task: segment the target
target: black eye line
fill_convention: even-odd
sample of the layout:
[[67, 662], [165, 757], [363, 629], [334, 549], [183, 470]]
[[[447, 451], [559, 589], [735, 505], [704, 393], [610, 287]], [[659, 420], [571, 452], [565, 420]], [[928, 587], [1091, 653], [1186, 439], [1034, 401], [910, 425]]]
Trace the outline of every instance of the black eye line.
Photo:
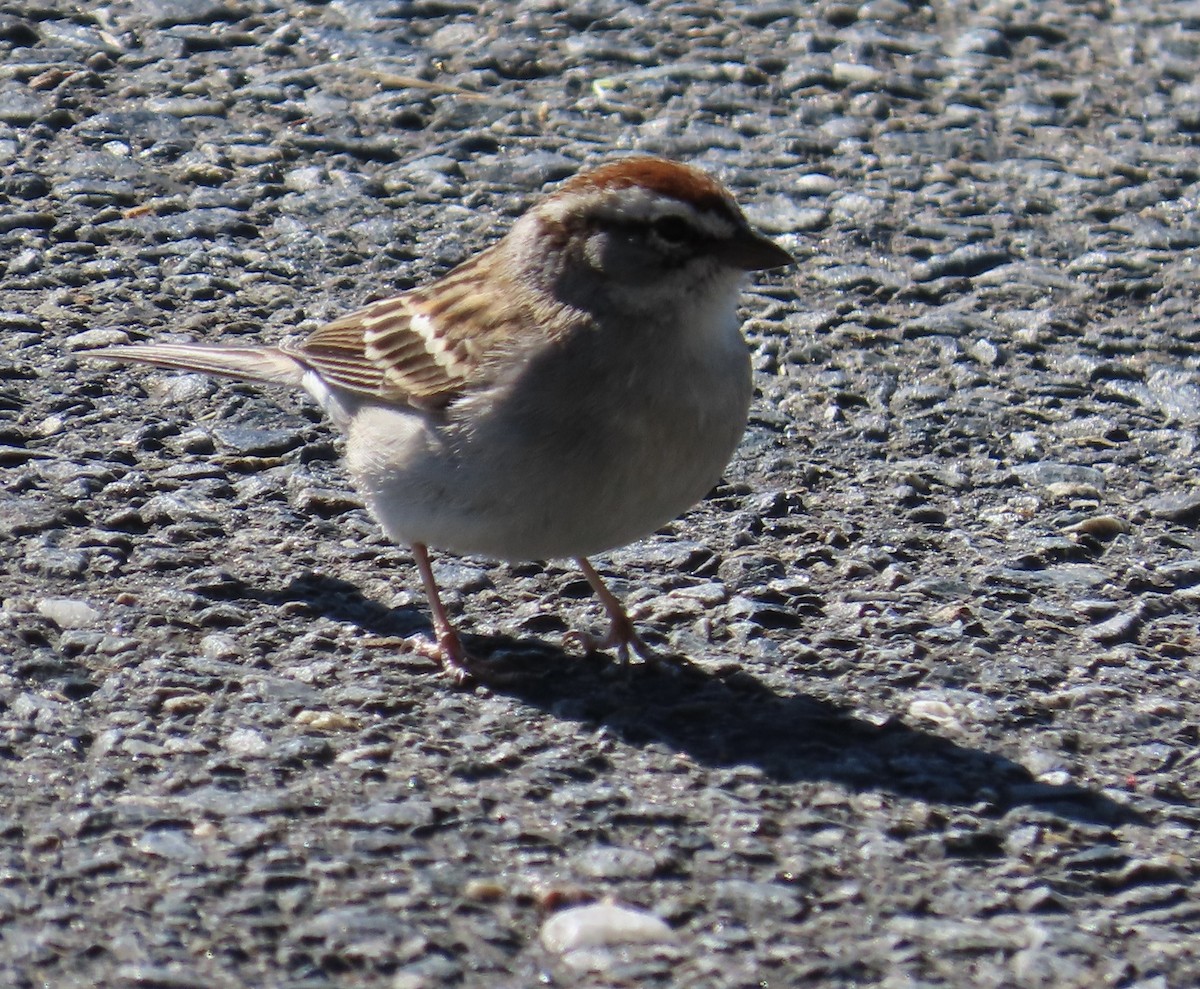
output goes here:
[[651, 222], [650, 227], [660, 237], [672, 245], [700, 239], [694, 227], [681, 217], [670, 213]]
[[[675, 214], [669, 214], [652, 221], [632, 220], [604, 219], [599, 225], [614, 232], [624, 232], [628, 234], [638, 234], [647, 238], [653, 233], [669, 247], [690, 249], [689, 254], [698, 253], [707, 245], [711, 244], [714, 239], [698, 230], [685, 219]], [[659, 227], [665, 220], [678, 225], [678, 233], [682, 235], [676, 239], [663, 234]]]

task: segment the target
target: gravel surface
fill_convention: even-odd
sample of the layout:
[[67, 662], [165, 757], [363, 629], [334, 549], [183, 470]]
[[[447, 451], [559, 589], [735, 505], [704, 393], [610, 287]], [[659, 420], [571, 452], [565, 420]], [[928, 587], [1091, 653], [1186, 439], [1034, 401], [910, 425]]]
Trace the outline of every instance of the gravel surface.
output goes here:
[[[23, 987], [847, 986], [1191, 987], [1200, 984], [1198, 681], [1200, 674], [1200, 331], [1191, 312], [1200, 289], [1200, 4], [1053, 0], [706, 3], [186, 0], [73, 3], [0, 3], [0, 984]], [[760, 277], [745, 303], [760, 392], [744, 447], [711, 498], [660, 535], [599, 560], [654, 642], [692, 657], [695, 670], [674, 673], [560, 652], [563, 631], [602, 623], [584, 580], [568, 567], [438, 558], [451, 609], [511, 674], [502, 684], [457, 690], [402, 642], [429, 627], [410, 553], [385, 541], [346, 484], [333, 431], [299, 395], [79, 360], [81, 348], [153, 337], [268, 342], [435, 276], [495, 238], [547, 184], [624, 149], [663, 153], [712, 169], [800, 263]]]

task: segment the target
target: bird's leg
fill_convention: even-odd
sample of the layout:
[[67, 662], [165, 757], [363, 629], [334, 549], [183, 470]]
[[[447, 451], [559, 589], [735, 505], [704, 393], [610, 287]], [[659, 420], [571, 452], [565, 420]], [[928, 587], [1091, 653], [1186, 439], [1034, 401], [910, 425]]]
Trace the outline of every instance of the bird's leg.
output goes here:
[[619, 662], [623, 665], [628, 663], [630, 649], [644, 660], [652, 662], [658, 658], [655, 653], [636, 632], [632, 622], [619, 599], [610, 591], [598, 573], [585, 557], [577, 557], [576, 562], [607, 613], [610, 624], [607, 633], [599, 639], [585, 632], [571, 630], [564, 638], [564, 644], [577, 646], [587, 652], [596, 652], [615, 648]]
[[413, 543], [411, 548], [424, 588], [430, 609], [435, 635], [435, 643], [430, 644], [426, 654], [441, 663], [444, 669], [457, 681], [461, 683], [471, 675], [470, 658], [457, 632], [451, 623], [444, 607], [432, 569], [427, 548], [423, 543]]

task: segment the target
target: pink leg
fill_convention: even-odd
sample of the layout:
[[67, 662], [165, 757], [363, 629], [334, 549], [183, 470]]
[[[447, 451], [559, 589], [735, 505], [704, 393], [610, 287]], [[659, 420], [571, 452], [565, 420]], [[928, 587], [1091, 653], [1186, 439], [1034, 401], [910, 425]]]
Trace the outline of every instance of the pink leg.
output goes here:
[[608, 588], [600, 576], [586, 558], [578, 557], [576, 562], [608, 615], [610, 623], [608, 631], [603, 638], [598, 639], [584, 632], [572, 631], [563, 638], [567, 645], [575, 645], [589, 652], [616, 649], [619, 662], [624, 666], [628, 661], [630, 649], [645, 661], [653, 661], [658, 658], [654, 652], [637, 633], [622, 604]]
[[436, 643], [429, 652], [457, 681], [462, 682], [470, 676], [469, 657], [445, 610], [432, 570], [427, 549], [424, 544], [414, 543], [412, 547], [413, 556], [419, 571], [429, 605], [435, 634]]

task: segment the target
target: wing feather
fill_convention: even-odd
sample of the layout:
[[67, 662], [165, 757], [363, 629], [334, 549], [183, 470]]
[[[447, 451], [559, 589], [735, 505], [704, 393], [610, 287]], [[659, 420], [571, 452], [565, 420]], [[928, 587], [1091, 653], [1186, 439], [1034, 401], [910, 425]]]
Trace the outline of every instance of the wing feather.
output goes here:
[[320, 327], [303, 340], [282, 345], [281, 349], [318, 372], [331, 384], [378, 399], [424, 407], [444, 406], [469, 389], [488, 383], [504, 364], [503, 356], [547, 340], [550, 332], [549, 307], [532, 305], [526, 290], [499, 291], [485, 298], [479, 291], [480, 280], [495, 282], [495, 267], [489, 265], [487, 251], [430, 286], [376, 302]]

